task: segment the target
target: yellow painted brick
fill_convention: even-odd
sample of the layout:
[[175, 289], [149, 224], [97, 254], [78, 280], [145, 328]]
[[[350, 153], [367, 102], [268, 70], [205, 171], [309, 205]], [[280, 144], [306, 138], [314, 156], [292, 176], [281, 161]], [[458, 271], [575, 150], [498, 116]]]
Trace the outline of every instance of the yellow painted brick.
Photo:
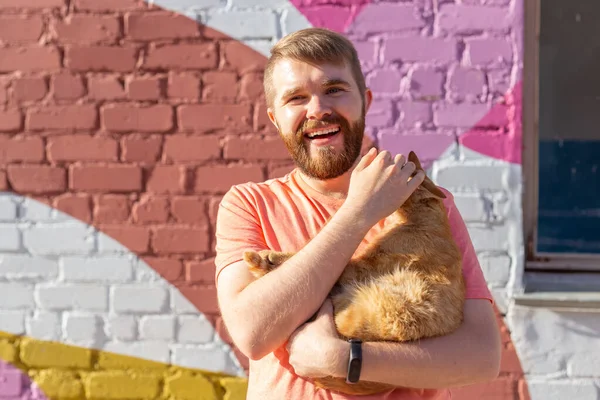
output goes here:
[[200, 375], [193, 375], [184, 373], [180, 371], [176, 374], [165, 379], [165, 384], [167, 392], [172, 400], [217, 400], [217, 395], [215, 389], [211, 381]]
[[170, 367], [168, 364], [146, 360], [139, 358], [117, 354], [109, 352], [102, 351], [98, 353], [98, 359], [97, 364], [99, 368], [111, 370], [112, 369], [132, 369], [143, 370], [148, 369], [152, 370], [161, 369], [166, 369]]
[[6, 340], [0, 340], [0, 360], [3, 360], [7, 362], [12, 362], [16, 360], [17, 350], [17, 344]]
[[56, 370], [43, 370], [36, 373], [35, 380], [36, 383], [49, 398], [58, 399], [76, 399], [82, 397], [83, 393], [83, 386], [77, 375], [71, 372]]
[[0, 330], [0, 339], [11, 339], [16, 338], [16, 335], [3, 331]]
[[159, 375], [119, 372], [95, 372], [89, 374], [85, 379], [86, 392], [89, 399], [100, 399], [104, 400], [115, 399], [153, 399], [159, 395], [161, 376]]
[[241, 378], [221, 378], [220, 383], [225, 389], [225, 394], [223, 400], [242, 400], [246, 399], [247, 389], [248, 384], [247, 379]]
[[89, 368], [91, 364], [91, 351], [87, 349], [57, 343], [28, 339], [23, 339], [20, 348], [20, 357], [22, 362], [27, 365], [33, 367], [54, 367], [77, 368]]

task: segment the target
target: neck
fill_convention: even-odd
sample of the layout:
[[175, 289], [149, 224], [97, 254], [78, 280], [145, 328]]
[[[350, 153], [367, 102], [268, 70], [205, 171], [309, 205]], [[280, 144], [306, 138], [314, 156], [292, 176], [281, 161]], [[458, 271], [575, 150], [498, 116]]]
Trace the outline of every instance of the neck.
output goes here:
[[309, 186], [316, 191], [330, 197], [338, 199], [345, 199], [347, 196], [348, 190], [350, 183], [351, 174], [354, 169], [360, 160], [359, 156], [352, 168], [342, 175], [332, 179], [322, 180], [305, 175], [302, 171], [298, 171], [302, 180]]

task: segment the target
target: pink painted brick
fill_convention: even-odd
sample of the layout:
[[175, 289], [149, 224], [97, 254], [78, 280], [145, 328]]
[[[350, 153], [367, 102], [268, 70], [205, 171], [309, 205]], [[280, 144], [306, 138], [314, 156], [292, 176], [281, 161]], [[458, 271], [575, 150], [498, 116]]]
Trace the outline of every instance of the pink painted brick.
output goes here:
[[462, 4], [469, 5], [480, 5], [499, 6], [506, 6], [510, 4], [511, 0], [461, 0]]
[[401, 72], [397, 70], [387, 69], [377, 69], [367, 77], [367, 84], [375, 93], [380, 94], [392, 94], [399, 93], [402, 76]]
[[410, 37], [403, 37], [389, 38], [385, 41], [384, 48], [384, 58], [386, 62], [400, 61], [405, 62], [416, 62], [439, 63], [444, 64], [457, 60], [457, 44], [455, 40], [450, 39], [414, 36]]
[[485, 74], [480, 70], [473, 68], [457, 67], [450, 71], [448, 85], [451, 100], [476, 99], [481, 96], [486, 92], [486, 81]]
[[454, 104], [440, 103], [434, 109], [434, 122], [437, 127], [453, 127], [470, 128], [474, 126], [483, 118], [490, 108], [488, 104], [472, 104], [466, 103]]
[[442, 97], [443, 91], [444, 74], [431, 67], [417, 67], [412, 72], [410, 76], [410, 92], [413, 97], [417, 99], [421, 99], [433, 97], [438, 99]]
[[344, 32], [348, 24], [351, 20], [351, 9], [348, 7], [343, 7], [336, 5], [320, 5], [313, 7], [302, 7], [301, 9], [306, 18], [311, 22], [313, 26], [325, 26], [335, 31]]
[[503, 95], [512, 87], [511, 80], [511, 71], [506, 69], [497, 69], [488, 71], [488, 83], [490, 92]]
[[431, 106], [429, 102], [405, 101], [400, 101], [396, 106], [400, 116], [397, 123], [397, 127], [406, 129], [419, 128], [431, 124], [433, 117]]
[[389, 151], [393, 154], [402, 154], [407, 155], [410, 151], [414, 151], [425, 168], [427, 168], [445, 151], [458, 141], [452, 132], [439, 131], [409, 131], [387, 130], [382, 130], [379, 135], [379, 147]]
[[385, 127], [389, 127], [393, 125], [393, 117], [394, 117], [392, 101], [387, 99], [375, 99], [372, 104], [366, 116], [366, 121], [368, 126], [379, 127], [377, 128]]
[[454, 33], [468, 33], [478, 31], [502, 31], [506, 30], [511, 26], [513, 17], [509, 8], [484, 6], [479, 6], [451, 4], [446, 4], [440, 7], [438, 22], [439, 28], [443, 31]]
[[377, 46], [375, 42], [371, 41], [363, 40], [358, 41], [352, 41], [357, 51], [363, 69], [369, 69], [378, 64], [377, 53]]
[[513, 50], [510, 42], [503, 38], [479, 38], [468, 40], [466, 42], [467, 59], [471, 66], [498, 65], [506, 65], [512, 63], [513, 57]]
[[354, 34], [362, 35], [385, 32], [385, 33], [412, 30], [418, 30], [426, 25], [425, 21], [421, 18], [418, 8], [411, 4], [377, 3], [369, 3], [364, 8], [356, 18], [347, 32]]
[[11, 397], [15, 396], [20, 396], [22, 392], [23, 384], [22, 379], [23, 375], [19, 369], [13, 368], [7, 369], [2, 368], [0, 371], [0, 398]]

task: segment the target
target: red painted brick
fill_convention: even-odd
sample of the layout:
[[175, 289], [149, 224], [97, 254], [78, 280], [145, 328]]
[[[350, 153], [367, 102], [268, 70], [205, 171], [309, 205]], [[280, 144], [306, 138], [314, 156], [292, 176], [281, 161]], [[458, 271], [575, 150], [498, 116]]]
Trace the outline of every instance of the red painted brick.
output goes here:
[[178, 162], [203, 161], [204, 160], [219, 158], [221, 153], [221, 149], [218, 136], [184, 136], [179, 135], [175, 136], [166, 137], [163, 153], [163, 160], [169, 162], [173, 161]]
[[94, 137], [86, 135], [67, 135], [57, 137], [49, 138], [47, 148], [50, 161], [118, 161], [118, 144], [114, 139], [107, 137]]
[[202, 69], [209, 69], [216, 68], [218, 60], [216, 45], [213, 43], [187, 44], [181, 44], [157, 46], [150, 48], [143, 67], [147, 69]]
[[38, 137], [17, 137], [10, 139], [6, 137], [0, 136], [0, 163], [23, 162], [40, 162], [44, 160], [44, 144], [42, 138]]
[[27, 128], [31, 130], [66, 129], [92, 129], [96, 127], [97, 115], [97, 111], [94, 105], [71, 105], [67, 106], [49, 106], [41, 108], [31, 108], [27, 110], [26, 123]]
[[0, 72], [7, 72], [11, 73], [17, 70], [26, 73], [36, 71], [42, 71], [49, 72], [57, 70], [61, 67], [60, 55], [55, 47], [46, 46], [48, 47], [16, 47], [0, 48]]
[[145, 3], [141, 0], [74, 0], [75, 9], [83, 11], [112, 11], [110, 12], [132, 10], [145, 8]]
[[220, 312], [218, 305], [216, 287], [214, 286], [196, 286], [178, 285], [176, 286], [183, 295], [201, 312], [207, 314], [216, 314]]
[[107, 100], [122, 99], [126, 97], [124, 85], [116, 76], [94, 76], [89, 78], [88, 77], [89, 97], [98, 100]]
[[0, 0], [0, 10], [5, 9], [35, 9], [58, 8], [62, 7], [66, 4], [64, 0]]
[[63, 73], [62, 74], [56, 75], [52, 78], [53, 96], [55, 99], [64, 100], [74, 100], [80, 98], [85, 94], [86, 90], [81, 76]]
[[490, 382], [483, 384], [471, 385], [452, 389], [452, 397], [458, 399], [473, 400], [486, 399], [509, 400], [517, 400], [517, 383], [513, 378], [509, 377], [501, 376]]
[[160, 154], [163, 138], [162, 136], [149, 136], [129, 135], [121, 140], [122, 156], [122, 160], [129, 162], [153, 162], [157, 160]]
[[127, 82], [127, 87], [128, 97], [133, 100], [158, 100], [161, 96], [161, 79], [153, 77], [149, 78], [134, 78], [128, 81]]
[[172, 166], [156, 166], [148, 173], [148, 177], [146, 187], [149, 192], [160, 193], [181, 193], [185, 191], [186, 181], [186, 169], [182, 166]]
[[47, 83], [45, 78], [23, 78], [15, 80], [13, 87], [13, 95], [16, 101], [35, 101], [40, 100], [44, 98], [48, 90]]
[[196, 253], [208, 250], [209, 235], [206, 227], [191, 227], [169, 226], [155, 228], [152, 237], [152, 247], [157, 254], [178, 253]]
[[232, 350], [240, 364], [244, 369], [248, 374], [249, 368], [249, 358], [244, 354], [236, 347], [233, 347]]
[[112, 194], [108, 195], [103, 195], [95, 197], [93, 212], [95, 223], [116, 223], [128, 221], [131, 208], [131, 202], [127, 195], [117, 195]]
[[169, 215], [169, 202], [167, 198], [151, 196], [143, 196], [139, 201], [134, 204], [132, 212], [134, 221], [141, 224], [150, 223], [156, 223], [167, 222]]
[[224, 159], [269, 160], [291, 160], [289, 153], [280, 137], [268, 137], [262, 138], [254, 136], [250, 137], [230, 136], [226, 138], [224, 149]]
[[179, 39], [200, 37], [199, 24], [194, 20], [181, 14], [165, 12], [154, 12], [152, 13], [137, 13], [127, 15], [125, 20], [126, 32], [129, 37], [134, 40], [148, 41], [160, 39]]
[[291, 172], [296, 166], [293, 164], [286, 164], [282, 165], [276, 165], [269, 168], [268, 171], [267, 179], [277, 178], [282, 177]]
[[70, 165], [70, 188], [76, 190], [88, 191], [121, 192], [139, 191], [142, 187], [142, 175], [140, 167], [132, 165]]
[[260, 101], [254, 106], [253, 127], [254, 131], [264, 131], [264, 133], [268, 133], [277, 134], [277, 129], [271, 121], [268, 116], [266, 103], [264, 101]]
[[241, 80], [241, 84], [239, 96], [240, 100], [249, 100], [253, 101], [260, 98], [264, 96], [263, 75], [258, 73], [250, 73], [244, 75]]
[[223, 42], [222, 47], [225, 60], [225, 64], [224, 68], [236, 71], [238, 74], [242, 75], [249, 72], [262, 72], [266, 63], [266, 58], [262, 55], [241, 42], [232, 40], [230, 41]]
[[86, 223], [91, 223], [91, 201], [89, 196], [84, 194], [64, 194], [54, 199], [54, 207], [59, 210]]
[[44, 25], [41, 15], [15, 16], [8, 15], [6, 16], [0, 16], [0, 42], [10, 43], [11, 42], [37, 42], [42, 33]]
[[240, 130], [247, 130], [251, 128], [251, 110], [249, 105], [235, 104], [201, 104], [197, 105], [185, 105], [178, 107], [179, 128], [186, 130], [192, 130], [206, 132], [219, 129]]
[[217, 317], [216, 320], [215, 326], [216, 328], [216, 332], [222, 340], [226, 343], [230, 345], [233, 345], [233, 341], [221, 317]]
[[214, 284], [215, 280], [215, 263], [213, 258], [201, 261], [190, 261], [185, 263], [186, 281], [194, 283], [199, 283]]
[[525, 379], [519, 379], [518, 384], [518, 399], [521, 400], [531, 400], [530, 394], [529, 392], [527, 383]]
[[201, 82], [199, 77], [192, 73], [178, 73], [170, 72], [168, 79], [168, 90], [167, 88], [168, 97], [178, 99], [189, 102], [195, 102], [200, 98], [201, 88]]
[[101, 115], [102, 125], [107, 131], [122, 132], [134, 131], [145, 132], [164, 132], [170, 130], [173, 126], [173, 110], [171, 106], [167, 105], [139, 106], [127, 104], [115, 104], [104, 106], [101, 110]]
[[66, 172], [63, 168], [46, 166], [28, 165], [9, 165], [7, 168], [7, 176], [13, 190], [17, 192], [38, 194], [62, 192], [66, 189]]
[[100, 230], [104, 233], [120, 243], [132, 252], [139, 254], [146, 253], [149, 247], [150, 236], [150, 232], [147, 227], [133, 226], [104, 226], [100, 225]]
[[22, 117], [21, 112], [15, 109], [3, 110], [0, 109], [0, 132], [5, 131], [16, 131], [21, 129], [22, 123]]
[[0, 170], [0, 190], [7, 190], [8, 188], [8, 184], [6, 171]]
[[53, 24], [53, 30], [55, 35], [59, 42], [69, 44], [73, 43], [82, 44], [89, 44], [102, 42], [109, 43], [114, 43], [121, 35], [121, 31], [119, 19], [113, 16], [76, 14], [67, 16], [64, 20], [56, 20]]
[[65, 57], [67, 66], [75, 71], [97, 71], [120, 72], [129, 72], [134, 70], [137, 62], [137, 55], [138, 51], [135, 47], [101, 46], [75, 46], [67, 48]]
[[216, 221], [220, 204], [222, 200], [222, 196], [214, 196], [209, 199], [208, 210], [208, 214], [210, 222], [213, 227], [216, 225]]
[[234, 102], [238, 94], [238, 85], [237, 76], [234, 72], [220, 71], [211, 71], [204, 73], [202, 78], [203, 84], [203, 98], [205, 101], [226, 102]]
[[5, 78], [0, 78], [0, 104], [3, 104], [7, 102], [8, 98], [8, 87], [10, 83], [10, 80]]
[[145, 262], [157, 272], [166, 280], [170, 282], [176, 281], [181, 277], [183, 272], [183, 268], [181, 260], [176, 259], [172, 258], [156, 257], [144, 257], [143, 260]]
[[212, 166], [198, 167], [196, 170], [194, 186], [194, 191], [198, 193], [223, 193], [230, 189], [232, 185], [244, 183], [249, 181], [256, 182], [263, 181], [264, 177], [263, 171], [261, 167], [256, 165], [233, 165], [229, 166]]
[[190, 224], [200, 224], [207, 225], [206, 202], [203, 198], [178, 196], [171, 199], [171, 213], [178, 222]]

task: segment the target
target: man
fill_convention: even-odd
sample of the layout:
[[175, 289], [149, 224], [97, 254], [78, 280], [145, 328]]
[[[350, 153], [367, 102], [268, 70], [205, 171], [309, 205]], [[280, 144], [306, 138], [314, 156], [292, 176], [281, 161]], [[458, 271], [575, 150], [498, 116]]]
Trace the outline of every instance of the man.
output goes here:
[[[251, 359], [247, 399], [388, 399], [393, 400], [450, 399], [449, 387], [491, 380], [498, 375], [500, 353], [499, 336], [491, 298], [464, 223], [449, 192], [445, 202], [455, 238], [463, 254], [463, 269], [468, 290], [463, 325], [453, 334], [412, 343], [362, 343], [362, 366], [351, 370], [361, 380], [388, 383], [400, 388], [379, 395], [354, 397], [317, 388], [311, 382], [311, 378], [327, 376], [348, 377], [351, 344], [338, 338], [333, 321], [333, 309], [327, 296], [349, 260], [381, 231], [387, 217], [403, 203], [424, 179], [422, 171], [410, 180], [416, 166], [401, 155], [391, 156], [388, 152], [372, 150], [360, 157], [366, 114], [372, 102], [372, 94], [365, 84], [356, 51], [346, 38], [328, 30], [312, 28], [289, 34], [274, 47], [265, 71], [264, 82], [269, 117], [278, 130], [297, 166], [289, 175], [260, 183], [248, 183], [232, 187], [221, 202], [217, 220], [216, 282], [222, 317], [236, 346]], [[298, 252], [278, 268], [259, 279], [254, 279], [242, 258], [244, 250]], [[307, 322], [317, 312], [316, 320]]]

